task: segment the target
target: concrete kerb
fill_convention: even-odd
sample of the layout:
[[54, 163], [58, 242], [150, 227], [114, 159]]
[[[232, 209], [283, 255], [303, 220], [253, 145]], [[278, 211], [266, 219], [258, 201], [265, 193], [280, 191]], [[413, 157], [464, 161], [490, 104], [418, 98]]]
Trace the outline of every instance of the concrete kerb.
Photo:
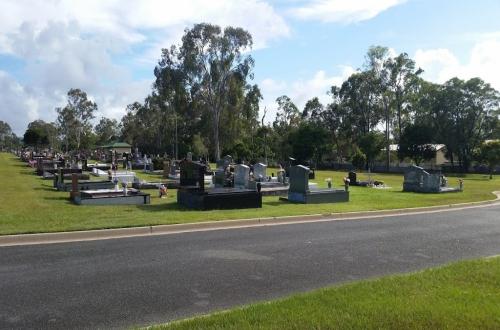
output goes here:
[[61, 243], [68, 242], [98, 240], [157, 235], [173, 234], [191, 232], [242, 228], [249, 227], [271, 226], [289, 224], [295, 224], [311, 222], [340, 221], [353, 220], [415, 214], [440, 212], [487, 206], [500, 203], [500, 191], [495, 191], [496, 199], [485, 201], [444, 205], [427, 207], [355, 212], [319, 214], [296, 216], [273, 217], [229, 220], [225, 220], [183, 224], [161, 225], [125, 228], [49, 233], [30, 234], [8, 235], [0, 236], [0, 246], [30, 245], [41, 244]]

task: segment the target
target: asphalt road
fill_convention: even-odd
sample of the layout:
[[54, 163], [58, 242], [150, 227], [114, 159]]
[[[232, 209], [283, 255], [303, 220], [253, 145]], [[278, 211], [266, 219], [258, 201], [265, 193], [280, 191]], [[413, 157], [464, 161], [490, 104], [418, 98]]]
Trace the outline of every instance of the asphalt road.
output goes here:
[[462, 259], [500, 254], [500, 205], [448, 212], [349, 221], [337, 221], [225, 230], [59, 244], [6, 247], [0, 247], [0, 329], [16, 328], [120, 328], [153, 324], [232, 307], [252, 302], [271, 299], [336, 283], [416, 270]]

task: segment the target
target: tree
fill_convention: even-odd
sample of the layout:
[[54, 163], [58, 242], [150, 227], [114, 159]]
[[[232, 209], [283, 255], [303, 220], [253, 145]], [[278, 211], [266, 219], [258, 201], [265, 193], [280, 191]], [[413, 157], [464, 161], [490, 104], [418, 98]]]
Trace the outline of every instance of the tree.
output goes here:
[[302, 119], [309, 120], [313, 120], [318, 118], [320, 114], [324, 111], [324, 107], [319, 100], [318, 97], [315, 97], [308, 101], [307, 101], [304, 107], [303, 111], [301, 115]]
[[250, 34], [241, 28], [227, 27], [222, 31], [219, 26], [203, 23], [195, 25], [191, 30], [186, 30], [182, 40], [182, 45], [179, 50], [178, 57], [181, 61], [187, 83], [193, 96], [198, 98], [210, 111], [212, 118], [213, 141], [216, 161], [220, 158], [221, 147], [220, 142], [220, 126], [223, 113], [229, 102], [230, 87], [235, 83], [239, 83], [244, 88], [247, 78], [253, 78], [251, 71], [254, 64], [252, 57], [245, 52], [252, 48], [252, 38]]
[[46, 145], [53, 150], [59, 149], [60, 145], [59, 134], [56, 123], [49, 123], [39, 119], [31, 122], [28, 125], [28, 129], [37, 130], [41, 136], [43, 136], [46, 141], [45, 145]]
[[301, 118], [300, 113], [297, 107], [291, 100], [288, 96], [282, 95], [276, 99], [278, 107], [275, 119], [273, 123], [273, 127], [280, 133], [285, 134], [291, 128], [297, 128], [301, 122]]
[[79, 151], [85, 136], [91, 133], [92, 127], [91, 121], [94, 117], [94, 114], [97, 109], [97, 105], [92, 101], [87, 98], [87, 94], [79, 89], [70, 89], [67, 94], [68, 102], [64, 108], [55, 108], [58, 115], [57, 120], [60, 132], [66, 145], [66, 150], [68, 150], [71, 142], [74, 142], [74, 147]]
[[366, 156], [359, 148], [355, 148], [353, 155], [351, 157], [351, 162], [354, 167], [358, 169], [362, 169], [365, 165], [367, 160]]
[[377, 46], [371, 46], [368, 51], [365, 57], [365, 62], [364, 66], [366, 71], [368, 71], [374, 80], [374, 85], [377, 86], [378, 97], [381, 103], [383, 110], [383, 115], [385, 127], [386, 166], [387, 171], [390, 165], [390, 135], [393, 112], [391, 108], [390, 93], [389, 87], [390, 79], [389, 69], [387, 64], [389, 59], [389, 50], [387, 47]]
[[118, 121], [116, 119], [112, 119], [101, 117], [99, 123], [95, 126], [94, 130], [97, 138], [96, 143], [100, 145], [107, 143], [118, 138], [120, 134], [120, 129]]
[[320, 126], [308, 123], [302, 123], [298, 128], [291, 131], [287, 140], [289, 145], [291, 145], [293, 158], [296, 158], [299, 163], [304, 163], [314, 159], [316, 163], [320, 162], [323, 154], [329, 149], [328, 132]]
[[1, 120], [0, 121], [0, 150], [4, 150], [7, 146], [11, 136], [13, 135], [11, 128], [9, 124]]
[[379, 99], [379, 89], [377, 77], [370, 71], [364, 71], [364, 72], [352, 74], [341, 86], [339, 93], [344, 109], [344, 120], [350, 127], [354, 135], [358, 137], [366, 134], [378, 125], [382, 116], [382, 110], [381, 103]]
[[493, 172], [496, 166], [500, 165], [500, 141], [491, 141], [489, 142], [484, 142], [480, 145], [479, 149], [476, 154], [476, 158], [479, 162], [486, 163], [488, 166], [491, 180], [493, 177]]
[[440, 141], [445, 144], [450, 157], [456, 154], [460, 163], [461, 171], [468, 172], [474, 151], [484, 141], [493, 136], [495, 128], [498, 123], [498, 116], [496, 112], [499, 108], [499, 92], [479, 78], [473, 78], [466, 81], [456, 78], [452, 78], [443, 85], [438, 87], [432, 92], [433, 96], [429, 101], [428, 117]]
[[200, 135], [201, 134], [195, 134], [193, 138], [193, 144], [192, 142], [193, 150], [194, 154], [200, 156], [204, 156], [202, 157], [208, 156], [208, 149], [205, 145]]
[[367, 165], [369, 168], [372, 167], [375, 159], [381, 152], [384, 145], [384, 136], [381, 132], [371, 131], [360, 138], [358, 142], [359, 147], [366, 157]]
[[431, 143], [433, 140], [434, 135], [431, 127], [421, 124], [410, 124], [406, 126], [401, 135], [398, 150], [398, 156], [400, 160], [402, 160], [407, 157], [412, 159], [418, 167], [422, 161], [427, 161], [433, 159], [436, 155], [436, 149]]
[[418, 84], [418, 77], [423, 71], [421, 68], [415, 69], [415, 62], [411, 59], [409, 57], [407, 53], [403, 53], [393, 58], [388, 58], [384, 64], [386, 75], [384, 84], [386, 87], [391, 99], [391, 102], [395, 108], [397, 128], [395, 132], [396, 140], [399, 141], [403, 125], [403, 118], [408, 112], [407, 106], [412, 95], [415, 91]]
[[45, 132], [38, 128], [28, 128], [25, 132], [23, 138], [23, 140], [25, 145], [34, 147], [37, 152], [40, 147], [47, 146], [49, 143], [47, 135]]

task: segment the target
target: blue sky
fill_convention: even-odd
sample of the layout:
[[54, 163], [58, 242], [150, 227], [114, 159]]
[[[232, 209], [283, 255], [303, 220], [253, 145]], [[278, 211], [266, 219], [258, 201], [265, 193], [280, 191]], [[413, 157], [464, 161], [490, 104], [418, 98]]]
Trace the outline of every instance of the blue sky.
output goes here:
[[99, 116], [119, 118], [124, 114], [126, 105], [135, 101], [142, 101], [149, 92], [153, 77], [153, 69], [162, 48], [178, 43], [185, 28], [199, 22], [209, 22], [223, 26], [240, 26], [250, 31], [254, 38], [255, 82], [260, 86], [264, 96], [262, 106], [270, 110], [267, 120], [273, 120], [276, 98], [286, 93], [301, 108], [309, 98], [316, 96], [328, 103], [326, 92], [332, 84], [340, 85], [345, 78], [363, 65], [365, 52], [372, 45], [388, 46], [396, 53], [406, 52], [425, 70], [424, 78], [437, 82], [443, 82], [454, 76], [466, 79], [478, 75], [500, 91], [500, 1], [362, 0], [312, 0], [270, 1], [200, 0], [170, 1], [153, 0], [133, 1], [81, 1], [47, 0], [19, 1], [3, 0], [0, 4], [0, 119], [8, 122], [17, 134], [22, 134], [29, 122], [38, 118], [50, 121], [55, 119], [54, 107], [65, 105], [65, 93], [71, 88], [83, 88], [99, 105]]

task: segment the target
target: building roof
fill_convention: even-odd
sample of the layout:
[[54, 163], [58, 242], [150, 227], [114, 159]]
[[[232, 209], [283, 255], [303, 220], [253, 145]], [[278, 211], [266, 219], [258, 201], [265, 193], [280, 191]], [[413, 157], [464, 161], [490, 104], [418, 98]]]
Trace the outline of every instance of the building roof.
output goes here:
[[[444, 148], [446, 146], [443, 144], [431, 144], [436, 150], [437, 151], [438, 151]], [[390, 144], [389, 147], [390, 151], [398, 151], [398, 144]], [[385, 150], [385, 149], [386, 148], [382, 149]]]
[[101, 148], [109, 149], [114, 148], [131, 148], [132, 146], [125, 142], [114, 142], [106, 145], [102, 145]]

